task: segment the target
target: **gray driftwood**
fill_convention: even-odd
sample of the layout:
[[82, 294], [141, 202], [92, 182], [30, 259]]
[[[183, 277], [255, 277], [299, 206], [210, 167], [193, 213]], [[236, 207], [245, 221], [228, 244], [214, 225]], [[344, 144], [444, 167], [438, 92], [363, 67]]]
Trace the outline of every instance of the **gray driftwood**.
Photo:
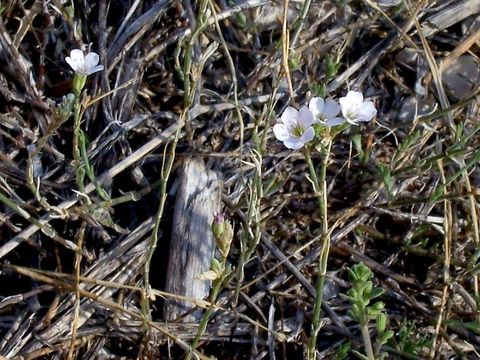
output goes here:
[[[190, 158], [185, 160], [179, 174], [179, 186], [175, 206], [172, 231], [169, 260], [166, 283], [166, 291], [174, 294], [181, 295], [194, 299], [203, 299], [208, 295], [211, 282], [197, 279], [201, 274], [209, 269], [211, 259], [214, 253], [214, 240], [211, 230], [211, 226], [214, 211], [220, 210], [222, 182], [216, 172], [206, 169], [204, 162], [198, 158]], [[191, 302], [169, 300], [165, 306], [165, 320], [174, 320], [194, 307]], [[201, 312], [195, 312], [185, 317], [184, 321], [196, 321], [201, 316]]]

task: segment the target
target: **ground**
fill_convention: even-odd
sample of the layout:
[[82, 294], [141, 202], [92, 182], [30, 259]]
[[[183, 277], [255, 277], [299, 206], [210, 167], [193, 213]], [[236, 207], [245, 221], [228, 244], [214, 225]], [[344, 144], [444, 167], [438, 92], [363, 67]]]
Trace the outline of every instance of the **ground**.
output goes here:
[[[175, 359], [179, 358], [268, 359], [475, 359], [480, 358], [479, 267], [480, 245], [478, 188], [480, 152], [478, 99], [480, 36], [480, 4], [478, 0], [413, 1], [403, 0], [290, 0], [109, 1], [13, 1], [0, 4], [0, 355], [9, 359], [114, 359]], [[288, 107], [299, 110], [316, 97], [337, 101], [353, 90], [375, 105], [376, 115], [368, 121], [334, 127], [314, 124], [315, 138], [297, 149], [288, 149], [272, 130]], [[207, 283], [204, 299], [178, 298], [168, 292], [172, 280]], [[66, 59], [74, 49], [98, 55], [100, 67], [84, 74]], [[186, 302], [196, 309], [186, 316], [172, 318], [174, 301]], [[184, 169], [190, 160], [199, 164], [194, 176]], [[200, 255], [192, 250], [199, 241], [208, 248]], [[180, 262], [170, 260], [175, 246], [180, 247]], [[203, 182], [207, 174], [220, 183]]]

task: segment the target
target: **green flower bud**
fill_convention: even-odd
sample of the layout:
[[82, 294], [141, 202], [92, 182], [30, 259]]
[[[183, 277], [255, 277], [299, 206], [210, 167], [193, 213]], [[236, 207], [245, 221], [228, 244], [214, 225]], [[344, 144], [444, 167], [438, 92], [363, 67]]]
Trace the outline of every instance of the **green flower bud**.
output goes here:
[[230, 223], [225, 220], [224, 214], [214, 214], [214, 219], [212, 225], [212, 231], [217, 242], [217, 246], [223, 258], [227, 257], [229, 252], [231, 243], [233, 239], [233, 229]]
[[212, 225], [212, 231], [214, 235], [214, 237], [218, 240], [222, 235], [225, 230], [226, 224], [225, 226], [225, 221], [224, 214], [222, 213], [214, 213], [214, 219]]

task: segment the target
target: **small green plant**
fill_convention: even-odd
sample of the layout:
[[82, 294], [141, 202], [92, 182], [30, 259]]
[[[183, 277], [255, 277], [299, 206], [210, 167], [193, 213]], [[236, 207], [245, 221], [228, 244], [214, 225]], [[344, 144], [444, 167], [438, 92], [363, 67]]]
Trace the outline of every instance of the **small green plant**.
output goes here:
[[290, 70], [294, 71], [299, 69], [301, 65], [301, 61], [302, 59], [300, 55], [301, 54], [291, 54], [288, 62]]
[[341, 63], [331, 55], [327, 55], [324, 61], [325, 73], [326, 78], [326, 82], [329, 82], [333, 80], [336, 76], [341, 65]]
[[335, 57], [328, 55], [324, 58], [323, 64], [325, 75], [323, 82], [318, 84], [313, 84], [311, 90], [314, 97], [318, 97], [323, 98], [327, 97], [328, 94], [327, 89], [327, 84], [333, 80], [336, 76], [341, 65], [342, 64], [333, 58]]
[[417, 336], [418, 333], [415, 321], [409, 321], [405, 320], [401, 325], [399, 330], [395, 339], [392, 338], [392, 340], [396, 340], [396, 343], [391, 345], [399, 350], [413, 355], [421, 355], [422, 348], [430, 346], [432, 341], [427, 335]]
[[351, 348], [351, 343], [349, 342], [347, 342], [343, 344], [337, 349], [334, 360], [342, 360], [346, 359]]
[[81, 124], [82, 116], [87, 104], [87, 94], [82, 95], [82, 91], [85, 86], [88, 77], [94, 73], [103, 70], [104, 66], [99, 64], [99, 55], [93, 51], [86, 54], [80, 49], [75, 49], [70, 52], [70, 56], [66, 57], [65, 60], [68, 64], [75, 72], [72, 89], [74, 97], [72, 112], [73, 112], [74, 124], [73, 152], [76, 169], [76, 181], [78, 190], [84, 193], [84, 184], [85, 174], [94, 183], [98, 195], [104, 200], [109, 201], [109, 196], [102, 187], [97, 183], [94, 170], [90, 163], [87, 152], [87, 140], [85, 132], [81, 128]]
[[[381, 352], [381, 346], [385, 344], [395, 333], [391, 330], [387, 330], [387, 317], [384, 311], [384, 303], [380, 301], [372, 301], [383, 294], [383, 289], [379, 288], [374, 288], [372, 280], [373, 274], [371, 270], [363, 263], [355, 264], [352, 268], [347, 268], [349, 278], [352, 283], [352, 287], [347, 293], [347, 297], [352, 304], [352, 308], [349, 312], [350, 317], [359, 323], [360, 327], [366, 355], [365, 355], [353, 349], [353, 353], [359, 358], [363, 360], [369, 360], [382, 359], [386, 358], [386, 353]], [[369, 327], [372, 320], [374, 320], [377, 334], [373, 344], [370, 336]]]
[[387, 190], [388, 198], [391, 199], [393, 198], [393, 181], [391, 172], [389, 166], [385, 164], [378, 164], [378, 171], [382, 179], [386, 189]]
[[[373, 101], [364, 101], [363, 93], [356, 91], [349, 91], [345, 97], [341, 97], [338, 101], [316, 97], [310, 99], [308, 106], [304, 105], [298, 110], [289, 106], [285, 109], [278, 122], [274, 125], [273, 130], [276, 138], [281, 141], [288, 149], [295, 150], [303, 149], [304, 158], [308, 168], [309, 175], [308, 180], [311, 184], [318, 202], [322, 235], [316, 283], [316, 295], [313, 308], [310, 335], [307, 347], [307, 359], [316, 360], [316, 349], [317, 337], [322, 325], [320, 318], [322, 302], [330, 248], [330, 236], [327, 199], [328, 191], [326, 174], [330, 159], [332, 143], [335, 136], [351, 125], [358, 127], [363, 122], [370, 122], [375, 116], [377, 112]], [[311, 156], [311, 151], [317, 151], [322, 157], [319, 173], [314, 165]]]

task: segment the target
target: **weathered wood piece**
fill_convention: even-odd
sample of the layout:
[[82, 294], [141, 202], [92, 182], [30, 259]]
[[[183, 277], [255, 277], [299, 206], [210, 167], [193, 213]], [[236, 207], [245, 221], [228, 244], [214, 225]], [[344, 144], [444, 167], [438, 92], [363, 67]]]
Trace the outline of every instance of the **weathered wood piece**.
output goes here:
[[480, 0], [460, 0], [434, 14], [427, 18], [423, 25], [423, 32], [425, 37], [428, 37], [453, 25], [472, 15], [480, 13]]
[[[211, 226], [214, 211], [219, 211], [221, 202], [222, 182], [217, 173], [211, 170], [207, 170], [203, 161], [198, 158], [190, 158], [185, 160], [179, 174], [179, 186], [175, 205], [168, 267], [166, 283], [166, 291], [174, 294], [181, 295], [194, 299], [203, 299], [209, 294], [210, 281], [197, 279], [200, 275], [209, 269], [215, 247]], [[166, 320], [174, 320], [194, 307], [193, 303], [174, 300], [168, 300], [164, 310]], [[201, 310], [185, 317], [184, 321], [197, 321], [201, 316]]]

